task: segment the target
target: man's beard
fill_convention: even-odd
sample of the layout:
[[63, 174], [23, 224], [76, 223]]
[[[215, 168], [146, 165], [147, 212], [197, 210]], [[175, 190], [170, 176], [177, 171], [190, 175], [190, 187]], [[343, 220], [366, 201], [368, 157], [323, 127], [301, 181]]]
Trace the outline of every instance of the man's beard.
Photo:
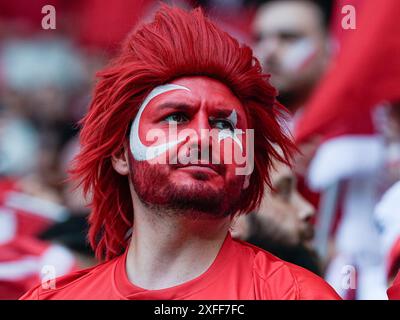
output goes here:
[[307, 269], [312, 272], [322, 277], [322, 269], [321, 262], [318, 255], [316, 251], [307, 247], [302, 243], [292, 246], [274, 241], [265, 234], [254, 234], [247, 239], [245, 241], [265, 250], [283, 260], [300, 266]]
[[193, 183], [189, 185], [178, 185], [169, 179], [169, 174], [168, 165], [152, 165], [145, 161], [141, 161], [131, 160], [131, 177], [134, 189], [139, 198], [144, 205], [156, 211], [165, 214], [178, 214], [191, 215], [198, 218], [205, 215], [208, 217], [226, 217], [238, 211], [240, 204], [240, 197], [244, 180], [243, 176], [239, 176], [227, 186], [216, 190], [207, 184], [208, 177], [201, 173], [192, 175]]
[[320, 258], [315, 250], [310, 248], [302, 241], [295, 244], [290, 244], [276, 237], [272, 232], [264, 229], [255, 213], [248, 216], [250, 228], [249, 236], [244, 240], [250, 243], [269, 252], [283, 260], [300, 266], [322, 277], [322, 267]]

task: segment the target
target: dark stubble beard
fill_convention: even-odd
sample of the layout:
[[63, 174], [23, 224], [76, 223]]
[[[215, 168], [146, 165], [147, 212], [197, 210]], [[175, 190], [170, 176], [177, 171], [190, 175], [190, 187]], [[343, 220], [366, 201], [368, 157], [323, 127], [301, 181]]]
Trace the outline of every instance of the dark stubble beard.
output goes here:
[[195, 182], [190, 186], [180, 186], [173, 183], [168, 176], [168, 165], [152, 165], [145, 161], [138, 161], [132, 160], [130, 165], [131, 169], [131, 177], [133, 186], [139, 198], [145, 206], [157, 212], [164, 214], [183, 214], [187, 216], [191, 215], [195, 218], [208, 217], [226, 217], [236, 212], [239, 208], [240, 198], [243, 182], [243, 176], [239, 176], [227, 186], [224, 189], [216, 190], [209, 186], [205, 180], [206, 177], [201, 175], [193, 176]]

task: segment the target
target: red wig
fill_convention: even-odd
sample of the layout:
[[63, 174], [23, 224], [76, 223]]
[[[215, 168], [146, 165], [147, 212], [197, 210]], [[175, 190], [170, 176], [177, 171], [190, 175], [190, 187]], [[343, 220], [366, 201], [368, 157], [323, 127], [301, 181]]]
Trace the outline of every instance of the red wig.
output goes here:
[[[254, 170], [250, 179], [250, 185], [243, 193], [241, 213], [248, 213], [258, 207], [264, 192], [265, 183], [270, 185], [269, 172], [273, 158], [288, 164], [293, 146], [291, 139], [285, 135], [277, 120], [284, 110], [276, 101], [276, 90], [269, 84], [267, 75], [263, 74], [259, 63], [248, 46], [241, 45], [232, 37], [218, 28], [205, 17], [201, 9], [196, 9], [190, 12], [164, 5], [156, 14], [153, 22], [143, 25], [128, 36], [119, 55], [106, 69], [98, 73], [98, 81], [88, 113], [81, 122], [82, 128], [80, 135], [81, 150], [75, 161], [71, 176], [78, 180], [83, 187], [84, 193], [92, 196], [89, 236], [90, 242], [98, 258], [110, 259], [121, 254], [128, 245], [126, 234], [133, 225], [134, 216], [127, 176], [121, 176], [113, 168], [111, 159], [113, 154], [120, 152], [127, 137], [130, 125], [136, 114], [141, 103], [153, 88], [182, 76], [209, 76], [226, 84], [244, 105], [250, 128], [254, 128], [255, 140]], [[276, 151], [273, 144], [278, 145], [283, 151], [283, 157]]]

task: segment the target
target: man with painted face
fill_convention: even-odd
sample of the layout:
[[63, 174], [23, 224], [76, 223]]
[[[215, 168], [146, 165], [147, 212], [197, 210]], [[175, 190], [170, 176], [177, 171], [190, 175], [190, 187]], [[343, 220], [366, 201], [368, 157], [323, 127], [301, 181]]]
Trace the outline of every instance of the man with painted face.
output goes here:
[[253, 31], [255, 51], [263, 67], [272, 75], [271, 79], [272, 83], [279, 91], [279, 100], [290, 110], [295, 113], [306, 103], [326, 68], [330, 55], [328, 33], [328, 16], [326, 8], [332, 5], [329, 1], [297, 0], [271, 0], [261, 5], [257, 11], [253, 25]]
[[[22, 299], [338, 299], [336, 293], [322, 279], [299, 267], [285, 262], [258, 248], [232, 239], [229, 230], [234, 215], [248, 213], [258, 207], [263, 195], [265, 183], [269, 184], [269, 172], [272, 160], [288, 163], [293, 146], [290, 139], [284, 135], [277, 121], [283, 110], [275, 101], [276, 92], [269, 84], [250, 48], [239, 43], [208, 20], [199, 8], [191, 12], [163, 6], [150, 24], [143, 25], [128, 37], [119, 56], [101, 73], [88, 114], [82, 121], [81, 148], [73, 172], [92, 199], [89, 238], [97, 256], [105, 261], [97, 266], [57, 279], [53, 289], [33, 288]], [[273, 144], [279, 145], [283, 151], [283, 156], [274, 151]]]

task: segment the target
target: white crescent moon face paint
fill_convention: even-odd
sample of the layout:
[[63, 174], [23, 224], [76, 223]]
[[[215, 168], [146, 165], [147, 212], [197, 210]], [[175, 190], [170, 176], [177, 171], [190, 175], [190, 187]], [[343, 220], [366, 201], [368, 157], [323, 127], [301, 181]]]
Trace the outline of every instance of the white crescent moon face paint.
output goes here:
[[173, 141], [154, 146], [146, 146], [141, 142], [139, 134], [139, 126], [142, 114], [147, 105], [156, 97], [164, 93], [175, 90], [182, 90], [191, 91], [188, 88], [180, 85], [172, 84], [168, 84], [155, 87], [145, 99], [141, 105], [132, 125], [130, 135], [130, 149], [133, 156], [135, 160], [140, 161], [151, 160], [156, 158], [171, 148], [177, 145], [185, 140], [184, 138]]
[[317, 49], [315, 44], [312, 40], [308, 39], [301, 39], [292, 44], [291, 47], [287, 51], [283, 58], [282, 66], [286, 71], [291, 72], [299, 72], [302, 68], [316, 53]]

